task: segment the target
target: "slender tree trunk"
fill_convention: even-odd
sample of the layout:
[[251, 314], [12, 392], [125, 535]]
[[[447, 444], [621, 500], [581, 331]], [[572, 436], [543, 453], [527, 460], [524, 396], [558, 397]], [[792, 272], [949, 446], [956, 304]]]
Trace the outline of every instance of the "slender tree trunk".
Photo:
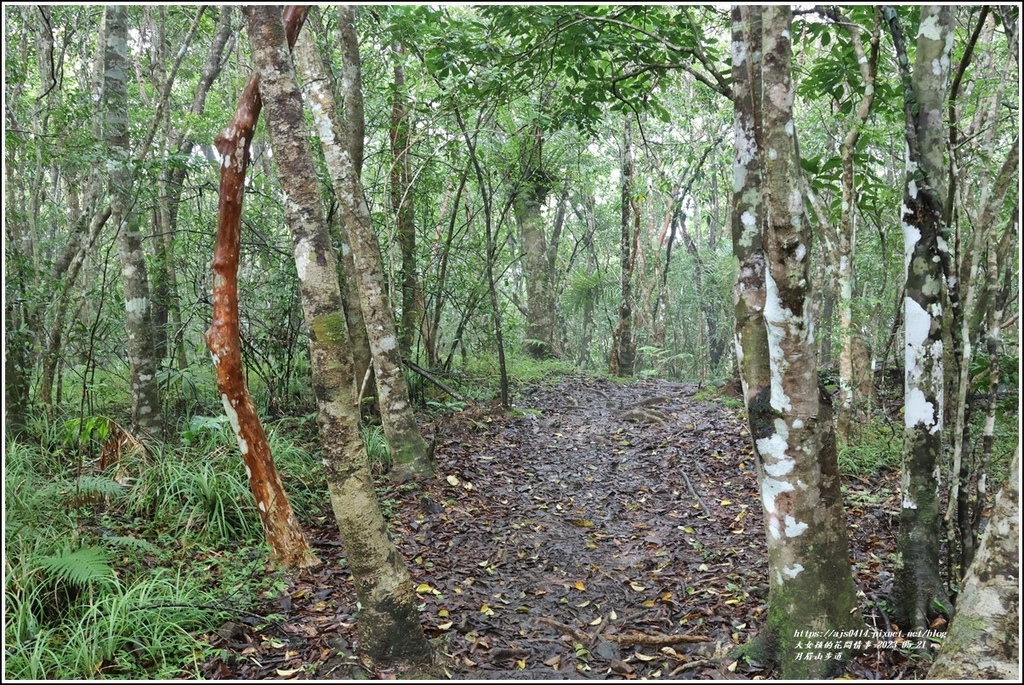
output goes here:
[[[360, 649], [375, 662], [411, 668], [431, 663], [431, 650], [420, 623], [412, 580], [398, 551], [391, 542], [376, 497], [365, 450], [360, 437], [352, 358], [346, 344], [346, 325], [342, 311], [336, 261], [322, 207], [318, 178], [308, 142], [301, 97], [287, 50], [287, 42], [279, 8], [272, 6], [253, 6], [246, 9], [250, 39], [266, 105], [269, 130], [282, 187], [288, 199], [285, 210], [291, 231], [303, 310], [310, 333], [310, 359], [321, 439], [332, 504], [344, 542], [362, 609], [358, 618]], [[315, 48], [307, 36], [298, 59], [320, 61]], [[326, 82], [310, 82], [309, 91], [327, 90]], [[322, 72], [322, 66], [306, 67], [307, 74]], [[335, 131], [322, 129], [331, 138]], [[314, 96], [312, 102], [323, 102]]]
[[632, 280], [636, 254], [634, 247], [638, 236], [631, 234], [639, 229], [639, 218], [635, 212], [635, 203], [633, 199], [633, 187], [634, 165], [632, 145], [632, 127], [628, 117], [625, 121], [622, 154], [622, 175], [620, 231], [620, 301], [618, 311], [618, 323], [614, 334], [609, 366], [609, 373], [618, 376], [630, 376], [634, 373], [636, 345], [633, 335], [633, 305]]
[[104, 12], [104, 32], [105, 39], [103, 105], [105, 113], [104, 134], [107, 149], [111, 206], [111, 217], [118, 228], [126, 318], [126, 348], [130, 364], [130, 380], [132, 400], [132, 425], [142, 434], [151, 438], [160, 437], [163, 427], [159, 394], [156, 378], [157, 359], [155, 355], [146, 259], [133, 209], [131, 157], [128, 135], [128, 105], [126, 88], [127, 70], [127, 9], [123, 6], [108, 6]]
[[[384, 432], [391, 450], [393, 466], [392, 477], [398, 482], [432, 476], [435, 470], [430, 447], [420, 434], [409, 399], [408, 386], [404, 375], [394, 318], [386, 297], [381, 254], [359, 178], [362, 156], [363, 121], [359, 48], [355, 28], [355, 7], [339, 6], [339, 22], [344, 63], [342, 77], [346, 111], [344, 126], [337, 122], [333, 96], [326, 87], [306, 91], [311, 102], [310, 109], [322, 140], [326, 160], [351, 245], [355, 272], [359, 284], [360, 302], [372, 357]], [[322, 73], [305, 73], [305, 79], [311, 83], [327, 81]], [[304, 68], [315, 67], [320, 61], [304, 60]]]
[[[271, 554], [271, 560], [287, 568], [313, 567], [319, 563], [294, 515], [272, 457], [264, 429], [245, 383], [240, 344], [237, 277], [241, 230], [241, 216], [245, 176], [249, 161], [249, 148], [262, 105], [258, 80], [255, 74], [246, 86], [233, 119], [215, 141], [222, 158], [216, 242], [212, 264], [213, 276], [213, 302], [212, 323], [206, 334], [207, 345], [211, 352], [222, 402], [237, 440]], [[289, 42], [293, 43], [305, 18], [305, 11], [290, 7], [285, 14]]]
[[[502, 321], [497, 284], [494, 271], [494, 264], [497, 247], [492, 213], [493, 191], [481, 164], [477, 152], [476, 137], [480, 129], [480, 124], [484, 116], [481, 112], [476, 131], [471, 136], [460, 111], [456, 107], [455, 112], [456, 119], [465, 140], [470, 159], [474, 169], [483, 204], [485, 235], [485, 271], [498, 356], [500, 380], [500, 400], [503, 407], [510, 407], [509, 380], [507, 370]], [[461, 339], [464, 325], [470, 310], [467, 308], [467, 315], [457, 331], [456, 340]]]
[[[853, 28], [849, 33], [859, 68], [864, 91], [853, 121], [843, 141], [841, 153], [842, 167], [842, 194], [840, 223], [837, 233], [837, 258], [834, 263], [837, 281], [840, 343], [839, 373], [840, 404], [838, 409], [837, 431], [840, 442], [844, 444], [848, 441], [852, 429], [863, 417], [863, 399], [858, 392], [861, 385], [857, 381], [865, 372], [856, 362], [864, 357], [857, 352], [866, 344], [854, 327], [852, 303], [856, 282], [855, 261], [857, 202], [855, 191], [855, 176], [854, 157], [861, 130], [869, 116], [874, 99], [881, 20], [880, 13], [876, 10], [874, 28], [871, 35], [869, 51], [865, 51], [858, 28]], [[850, 26], [851, 22], [837, 10], [833, 10], [833, 17], [842, 26]]]
[[[732, 226], [733, 253], [738, 263], [738, 273], [734, 291], [735, 330], [735, 349], [748, 415], [757, 404], [764, 404], [770, 391], [768, 341], [764, 321], [766, 260], [763, 243], [763, 212], [761, 153], [763, 144], [759, 102], [761, 97], [761, 7], [737, 8], [732, 9], [732, 22], [735, 154]], [[756, 440], [753, 445], [756, 454]]]
[[1020, 681], [1020, 578], [1019, 545], [1021, 536], [1020, 517], [1020, 446], [1013, 456], [1006, 483], [998, 496], [975, 559], [968, 570], [957, 603], [957, 610], [935, 661], [928, 674], [928, 679], [969, 680], [981, 679]]
[[392, 162], [390, 178], [390, 197], [393, 210], [396, 216], [396, 233], [401, 255], [401, 321], [399, 327], [399, 348], [402, 356], [413, 357], [417, 329], [423, 316], [422, 296], [417, 276], [415, 211], [410, 164], [409, 115], [405, 82], [404, 60], [406, 51], [403, 45], [396, 41], [391, 48], [395, 59], [391, 122], [391, 140]]
[[[862, 628], [851, 570], [830, 404], [826, 394], [819, 390], [810, 281], [811, 234], [804, 209], [802, 182], [793, 123], [793, 88], [791, 60], [791, 9], [772, 5], [761, 13], [761, 90], [759, 99], [747, 101], [743, 87], [736, 91], [738, 111], [749, 101], [755, 109], [753, 138], [742, 125], [737, 126], [737, 209], [752, 204], [744, 196], [756, 188], [744, 174], [748, 156], [760, 155], [764, 220], [763, 246], [766, 259], [763, 313], [767, 342], [768, 385], [748, 402], [749, 420], [759, 465], [760, 486], [766, 521], [769, 565], [768, 623], [759, 638], [760, 644], [780, 665], [782, 677], [790, 679], [821, 678], [842, 669], [842, 658], [828, 662], [803, 659], [805, 651], [797, 632], [807, 628], [820, 633]], [[734, 41], [734, 69], [742, 72], [742, 65], [755, 51], [746, 40]], [[740, 18], [750, 23], [734, 30], [734, 36], [757, 29], [757, 9], [741, 8]], [[747, 227], [758, 224], [755, 214], [739, 215], [741, 250]], [[743, 345], [741, 365], [750, 367]], [[760, 334], [754, 332], [751, 344], [760, 345]], [[757, 377], [765, 383], [764, 370]]]
[[[905, 340], [903, 494], [898, 545], [900, 557], [895, 588], [900, 625], [924, 630], [939, 613], [951, 615], [950, 603], [939, 573], [940, 527], [938, 467], [943, 451], [943, 277], [940, 253], [948, 252], [943, 229], [945, 131], [943, 113], [953, 36], [954, 7], [926, 6], [922, 11], [913, 76], [904, 68], [907, 154], [908, 164], [902, 214], [906, 264], [906, 291], [904, 303]], [[908, 64], [903, 40], [893, 9], [884, 9], [902, 65]]]
[[[174, 253], [174, 247], [177, 231], [179, 207], [187, 173], [187, 167], [178, 165], [164, 171], [161, 177], [161, 193], [165, 200], [166, 214], [163, 231], [170, 321], [168, 335], [171, 352], [179, 369], [185, 369], [188, 364], [185, 342]], [[225, 5], [220, 7], [217, 30], [195, 89], [189, 113], [198, 118], [203, 113], [209, 91], [223, 68], [227, 47], [233, 36], [231, 21], [232, 7]], [[180, 155], [191, 153], [194, 143], [192, 133], [187, 129], [173, 132], [170, 136], [168, 148], [175, 151]]]

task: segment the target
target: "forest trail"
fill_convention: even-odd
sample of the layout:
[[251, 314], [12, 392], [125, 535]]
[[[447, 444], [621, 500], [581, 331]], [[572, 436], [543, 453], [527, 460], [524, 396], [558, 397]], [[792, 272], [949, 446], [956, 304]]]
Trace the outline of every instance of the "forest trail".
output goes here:
[[[767, 560], [756, 476], [741, 410], [697, 398], [698, 386], [648, 379], [621, 384], [604, 379], [568, 377], [518, 393], [515, 415], [472, 408], [434, 423], [440, 477], [425, 486], [384, 486], [381, 498], [421, 599], [424, 626], [441, 651], [447, 672], [455, 679], [746, 678], [771, 675], [767, 669], [726, 658], [726, 651], [755, 635], [765, 609]], [[359, 665], [349, 655], [354, 634], [354, 592], [329, 507], [310, 535], [326, 567], [297, 578], [265, 611], [284, 615], [284, 621], [258, 629], [255, 619], [220, 630], [212, 642], [233, 652], [231, 659], [209, 663], [208, 678], [308, 677], [333, 679], [359, 677]], [[870, 510], [850, 508], [855, 559], [884, 557], [895, 533], [894, 523]], [[852, 666], [854, 673], [894, 672], [891, 652]], [[872, 596], [885, 579], [867, 563], [857, 579], [864, 596]], [[888, 497], [890, 484], [856, 483], [862, 496]]]

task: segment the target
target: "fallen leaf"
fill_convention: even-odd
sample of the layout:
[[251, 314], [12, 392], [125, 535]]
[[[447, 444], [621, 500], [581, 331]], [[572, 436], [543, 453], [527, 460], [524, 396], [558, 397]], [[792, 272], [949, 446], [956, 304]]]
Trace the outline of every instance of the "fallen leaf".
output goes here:
[[303, 671], [302, 667], [291, 669], [276, 669], [277, 675], [283, 678], [290, 678]]
[[446, 480], [450, 485], [454, 486], [458, 486], [460, 482], [458, 478], [454, 475], [447, 475]]
[[590, 621], [588, 625], [595, 626], [599, 625], [602, 621], [602, 617], [598, 616], [597, 618], [592, 621]]
[[630, 584], [631, 588], [635, 591], [640, 592], [645, 591], [646, 587], [637, 583], [631, 580]]
[[577, 581], [573, 582], [573, 587], [577, 590], [583, 592], [581, 591], [585, 591], [585, 586], [582, 581]]
[[569, 523], [570, 523], [578, 527], [589, 528], [595, 525], [593, 521], [585, 519], [568, 519]]

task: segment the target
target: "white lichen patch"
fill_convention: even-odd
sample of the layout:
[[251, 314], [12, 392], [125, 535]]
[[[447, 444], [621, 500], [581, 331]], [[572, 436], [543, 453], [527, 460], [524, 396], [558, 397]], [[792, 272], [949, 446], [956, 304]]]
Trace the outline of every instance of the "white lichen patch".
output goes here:
[[767, 476], [763, 479], [761, 487], [762, 501], [764, 509], [769, 518], [778, 516], [776, 505], [777, 496], [785, 492], [791, 492], [795, 490], [793, 484], [788, 481], [772, 478]]
[[795, 129], [793, 120], [791, 119], [786, 122], [786, 123], [784, 128], [785, 132], [788, 136], [793, 137]]
[[785, 533], [787, 537], [793, 538], [799, 536], [808, 528], [808, 524], [797, 521], [792, 515], [785, 515]]
[[901, 221], [903, 233], [905, 250], [905, 268], [909, 267], [912, 257], [917, 245], [921, 238], [921, 232], [919, 228], [911, 224]]
[[311, 269], [310, 268], [313, 257], [313, 246], [308, 237], [303, 237], [295, 244], [294, 251], [294, 256], [297, 273], [300, 283], [305, 283], [309, 277]]
[[778, 156], [778, 152], [773, 148], [771, 148], [766, 152], [768, 152], [768, 156], [770, 160], [776, 160]]
[[902, 509], [912, 509], [916, 510], [917, 506], [908, 493], [905, 492], [902, 503]]
[[920, 425], [930, 428], [930, 433], [935, 433], [940, 427], [940, 423], [937, 418], [934, 404], [928, 400], [920, 388], [911, 388], [906, 395], [905, 404], [905, 427], [910, 428]]
[[386, 352], [394, 350], [397, 346], [397, 341], [395, 336], [385, 336], [380, 339], [379, 343], [381, 350]]
[[801, 243], [797, 247], [795, 253], [795, 257], [797, 261], [803, 261], [807, 253], [807, 249], [805, 245]]
[[783, 568], [782, 571], [783, 575], [792, 580], [796, 578], [804, 569], [802, 565], [798, 563]]
[[258, 507], [261, 512], [266, 513], [267, 509], [265, 504], [262, 500], [258, 502]]
[[[932, 319], [928, 312], [915, 300], [906, 296], [904, 304], [905, 328], [906, 342], [909, 354], [911, 346], [916, 351], [922, 347], [930, 334]], [[907, 369], [911, 368], [908, 360]]]
[[222, 393], [221, 397], [224, 408], [230, 424], [238, 442], [241, 454], [245, 456], [248, 452], [248, 444], [241, 434], [241, 429], [237, 413], [230, 400], [226, 394]]
[[126, 300], [125, 305], [126, 313], [130, 315], [133, 314], [141, 314], [146, 311], [148, 299], [144, 297], [138, 297]]
[[747, 45], [746, 41], [732, 41], [732, 47], [733, 65], [737, 67], [743, 65], [747, 56]]
[[937, 41], [942, 38], [942, 26], [939, 21], [938, 14], [930, 14], [921, 20], [918, 32], [918, 40], [920, 44], [920, 38]]
[[788, 411], [792, 409], [792, 404], [783, 386], [783, 375], [788, 363], [782, 347], [782, 342], [786, 334], [786, 327], [796, 322], [793, 313], [789, 310], [782, 307], [776, 283], [769, 270], [765, 275], [766, 294], [764, 315], [768, 340], [771, 376], [771, 406], [778, 411]]

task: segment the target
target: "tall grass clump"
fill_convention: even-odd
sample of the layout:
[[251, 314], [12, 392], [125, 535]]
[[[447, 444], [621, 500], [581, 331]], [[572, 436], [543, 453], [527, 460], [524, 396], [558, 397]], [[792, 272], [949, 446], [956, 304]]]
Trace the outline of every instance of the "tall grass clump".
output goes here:
[[154, 566], [165, 555], [158, 545], [136, 534], [133, 528], [116, 531], [99, 524], [125, 514], [133, 487], [104, 473], [80, 473], [82, 466], [65, 456], [50, 454], [41, 446], [10, 442], [5, 445], [5, 490], [4, 507], [5, 679], [57, 679], [72, 680], [107, 677], [156, 678], [200, 677], [199, 665], [193, 662], [205, 647], [190, 633], [213, 629], [225, 617], [221, 611], [201, 608], [218, 605], [208, 582], [202, 581], [199, 570], [185, 574]]

